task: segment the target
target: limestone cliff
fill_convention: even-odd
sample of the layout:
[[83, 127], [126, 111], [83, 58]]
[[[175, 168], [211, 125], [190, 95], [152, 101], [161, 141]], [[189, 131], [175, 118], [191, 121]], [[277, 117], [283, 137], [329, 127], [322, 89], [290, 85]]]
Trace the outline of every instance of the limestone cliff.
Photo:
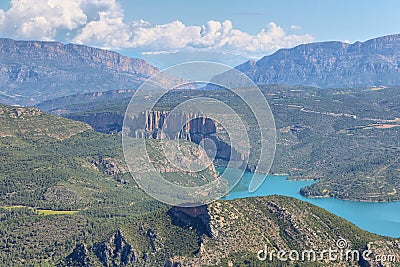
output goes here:
[[196, 113], [179, 113], [169, 114], [169, 111], [148, 111], [135, 117], [127, 119], [125, 127], [127, 127], [126, 132], [131, 136], [137, 138], [143, 138], [158, 139], [163, 138], [168, 140], [172, 140], [180, 138], [199, 144], [206, 138], [211, 140], [216, 145], [215, 158], [220, 161], [218, 165], [231, 161], [234, 166], [240, 168], [247, 168], [246, 161], [248, 155], [239, 151], [237, 147], [232, 147], [226, 137], [227, 134], [221, 125], [209, 118], [203, 117]]
[[[177, 113], [172, 114], [168, 111], [147, 111], [137, 116], [131, 117], [126, 119], [126, 132], [130, 136], [137, 138], [174, 140], [180, 138], [199, 144], [206, 138], [212, 140], [216, 146], [216, 158], [219, 162], [219, 165], [231, 160], [234, 166], [241, 168], [248, 168], [245, 163], [248, 156], [229, 144], [225, 137], [224, 129], [213, 120], [209, 118], [203, 117], [195, 113]], [[65, 114], [64, 116], [71, 119], [84, 122], [92, 126], [95, 131], [106, 133], [121, 133], [124, 121], [124, 116], [116, 113], [103, 112], [105, 113], [90, 113], [82, 115], [76, 114]]]

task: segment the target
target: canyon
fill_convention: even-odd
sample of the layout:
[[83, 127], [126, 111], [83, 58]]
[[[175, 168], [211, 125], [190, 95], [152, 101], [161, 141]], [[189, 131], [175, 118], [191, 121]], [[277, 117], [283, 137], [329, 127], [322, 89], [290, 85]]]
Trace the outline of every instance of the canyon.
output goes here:
[[[230, 161], [231, 166], [248, 169], [247, 163], [248, 156], [245, 152], [241, 152], [238, 148], [233, 146], [226, 131], [220, 124], [209, 118], [203, 117], [201, 114], [188, 112], [172, 113], [168, 111], [160, 111], [154, 110], [152, 111], [147, 111], [137, 116], [132, 117], [126, 116], [124, 126], [125, 128], [123, 133], [135, 138], [157, 139], [172, 140], [183, 139], [197, 144], [203, 147], [209, 156], [215, 156], [215, 164], [224, 166]], [[105, 128], [103, 124], [95, 126]], [[104, 120], [108, 122], [112, 125], [112, 121]], [[121, 121], [122, 117], [117, 120]]]

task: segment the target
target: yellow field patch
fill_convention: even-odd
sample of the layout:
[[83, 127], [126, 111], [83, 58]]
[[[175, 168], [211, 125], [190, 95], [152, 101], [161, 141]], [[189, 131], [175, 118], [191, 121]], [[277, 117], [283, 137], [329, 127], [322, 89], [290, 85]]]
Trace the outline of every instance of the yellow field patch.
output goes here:
[[50, 210], [37, 209], [36, 211], [38, 214], [45, 215], [72, 215], [77, 213], [78, 212], [77, 210], [67, 211]]
[[36, 209], [32, 207], [25, 206], [19, 205], [16, 205], [12, 206], [0, 206], [0, 208], [2, 208], [8, 210], [16, 209], [27, 208], [41, 215], [71, 215], [75, 214], [80, 211], [78, 210], [74, 210], [70, 211], [66, 210], [58, 210], [40, 209]]

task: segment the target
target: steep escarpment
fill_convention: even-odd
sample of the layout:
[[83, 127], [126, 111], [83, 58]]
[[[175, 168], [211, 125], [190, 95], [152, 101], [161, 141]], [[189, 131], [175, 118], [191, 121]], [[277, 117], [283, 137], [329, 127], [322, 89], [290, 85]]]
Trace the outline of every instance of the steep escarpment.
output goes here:
[[[352, 44], [339, 42], [327, 42], [303, 44], [290, 49], [281, 49], [272, 55], [266, 56], [256, 62], [250, 61], [236, 67], [240, 71], [246, 74], [257, 84], [281, 84], [311, 86], [323, 88], [341, 88], [371, 86], [391, 86], [400, 84], [400, 35], [396, 34], [377, 38], [363, 42], [357, 42]], [[230, 77], [229, 72], [215, 77], [213, 82], [217, 82], [221, 80], [226, 80]]]
[[[245, 162], [248, 156], [229, 144], [229, 140], [226, 139], [226, 134], [221, 126], [213, 120], [209, 118], [203, 117], [196, 113], [174, 113], [172, 114], [168, 111], [147, 111], [133, 117], [126, 117], [125, 133], [134, 138], [159, 139], [174, 140], [179, 138], [200, 144], [206, 139], [212, 141], [215, 145], [215, 156], [219, 164], [223, 164], [231, 159], [233, 165], [242, 168], [247, 168]], [[96, 131], [106, 133], [112, 134], [121, 132], [124, 122], [124, 115], [113, 112], [102, 112], [98, 113], [74, 114], [65, 114], [64, 116], [70, 119], [84, 122], [92, 126]]]
[[130, 127], [129, 131], [134, 137], [139, 138], [143, 137], [156, 139], [163, 138], [171, 139], [184, 138], [190, 140], [195, 139], [199, 139], [198, 135], [209, 135], [217, 133], [217, 126], [215, 122], [208, 118], [202, 117], [198, 114], [194, 113], [176, 113], [172, 114], [168, 111], [147, 111], [132, 118], [127, 117], [127, 126]]
[[10, 39], [2, 38], [0, 44], [0, 53], [9, 55], [8, 60], [10, 62], [21, 57], [21, 54], [32, 58], [30, 60], [40, 63], [45, 63], [49, 61], [60, 64], [59, 60], [63, 59], [65, 64], [75, 63], [79, 58], [81, 62], [94, 67], [101, 67], [105, 66], [113, 69], [117, 71], [130, 72], [138, 74], [148, 74], [157, 72], [157, 68], [148, 65], [144, 60], [125, 57], [117, 53], [110, 51], [81, 45], [71, 44], [64, 44], [57, 42], [27, 41], [17, 41]]
[[[72, 94], [123, 89], [135, 89], [150, 77], [160, 71], [158, 69], [148, 64], [145, 60], [126, 57], [114, 52], [86, 46], [71, 44], [64, 44], [56, 42], [26, 41], [17, 41], [10, 39], [0, 38], [0, 92], [0, 101], [9, 104], [31, 105], [42, 101]], [[178, 78], [161, 75], [155, 84], [169, 86], [183, 80]]]
[[[207, 205], [202, 205], [204, 206], [186, 208], [182, 207], [174, 207], [169, 210], [167, 215], [171, 216], [172, 222], [175, 225], [186, 228], [191, 228], [195, 229], [197, 234], [200, 238], [205, 235], [211, 238], [213, 237], [211, 226], [211, 219], [208, 207]], [[201, 239], [198, 241], [201, 243]]]
[[[241, 168], [247, 168], [246, 161], [248, 155], [240, 151], [237, 147], [233, 147], [230, 143], [229, 138], [225, 130], [220, 124], [209, 118], [204, 117], [196, 113], [171, 113], [168, 111], [148, 111], [131, 118], [127, 116], [125, 123], [126, 130], [125, 134], [137, 138], [160, 139], [174, 140], [180, 138], [202, 145], [206, 152], [215, 153], [215, 157], [221, 165], [230, 160], [232, 165]], [[208, 147], [209, 141], [215, 145]]]

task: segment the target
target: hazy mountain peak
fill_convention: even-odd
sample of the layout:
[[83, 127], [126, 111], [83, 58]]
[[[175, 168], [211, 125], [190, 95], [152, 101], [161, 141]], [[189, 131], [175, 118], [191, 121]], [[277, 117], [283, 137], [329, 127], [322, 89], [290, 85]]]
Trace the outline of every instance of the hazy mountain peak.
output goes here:
[[[332, 87], [336, 88], [345, 87], [356, 87], [382, 85], [400, 85], [400, 34], [396, 34], [377, 38], [362, 42], [356, 42], [352, 44], [334, 41], [304, 44], [288, 49], [281, 49], [271, 55], [262, 58], [254, 64], [254, 62], [249, 61], [236, 67], [239, 70], [245, 73], [254, 81], [258, 84], [281, 84], [311, 86], [325, 88]], [[215, 77], [215, 81], [228, 78], [226, 73]]]

